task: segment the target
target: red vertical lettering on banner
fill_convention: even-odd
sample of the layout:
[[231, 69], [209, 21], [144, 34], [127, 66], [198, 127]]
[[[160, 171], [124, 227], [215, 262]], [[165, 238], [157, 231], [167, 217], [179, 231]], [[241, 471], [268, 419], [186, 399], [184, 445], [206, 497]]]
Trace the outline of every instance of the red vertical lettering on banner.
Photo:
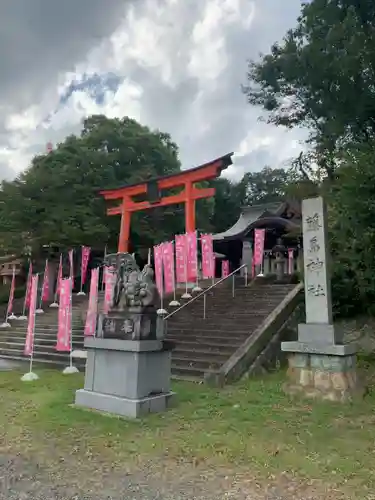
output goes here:
[[186, 237], [187, 241], [187, 279], [194, 281], [197, 279], [198, 268], [197, 249], [197, 236], [196, 232], [189, 232]]
[[254, 264], [255, 266], [264, 264], [263, 263], [264, 244], [265, 236], [265, 229], [255, 229], [254, 232]]
[[90, 288], [89, 303], [86, 318], [84, 333], [85, 336], [94, 336], [95, 334], [97, 318], [98, 306], [98, 296], [99, 274], [99, 268], [91, 270], [91, 279]]
[[186, 252], [186, 235], [185, 234], [181, 235], [175, 235], [175, 251], [176, 257], [175, 255], [176, 263], [176, 280], [178, 283], [182, 283], [186, 282], [187, 275], [186, 270], [187, 259]]
[[81, 287], [85, 284], [89, 259], [91, 250], [90, 247], [82, 246], [81, 261]]
[[213, 244], [212, 235], [208, 234], [204, 234], [206, 235], [201, 235], [201, 240], [202, 262], [202, 272], [203, 278], [213, 278], [215, 273], [214, 274], [215, 259], [213, 249]]
[[222, 278], [224, 278], [228, 276], [229, 274], [229, 261], [227, 260], [223, 260], [222, 263]]
[[70, 277], [66, 279], [62, 279], [60, 285], [59, 311], [58, 312], [58, 329], [56, 349], [57, 351], [66, 352], [70, 352], [71, 348], [71, 290], [72, 286]]
[[108, 314], [112, 304], [114, 289], [116, 279], [116, 275], [112, 267], [104, 267], [104, 275], [105, 289], [104, 294], [103, 313]]
[[26, 291], [25, 302], [26, 307], [30, 307], [31, 298], [31, 294], [32, 276], [32, 264], [30, 260], [28, 275]]
[[173, 242], [167, 242], [163, 244], [163, 253], [162, 255], [163, 259], [164, 279], [164, 283], [165, 293], [173, 293], [175, 286], [174, 258], [174, 253]]
[[156, 285], [160, 295], [163, 296], [164, 289], [163, 288], [163, 248], [165, 244], [163, 242], [162, 244], [155, 246], [154, 247], [154, 261], [155, 275], [155, 279]]

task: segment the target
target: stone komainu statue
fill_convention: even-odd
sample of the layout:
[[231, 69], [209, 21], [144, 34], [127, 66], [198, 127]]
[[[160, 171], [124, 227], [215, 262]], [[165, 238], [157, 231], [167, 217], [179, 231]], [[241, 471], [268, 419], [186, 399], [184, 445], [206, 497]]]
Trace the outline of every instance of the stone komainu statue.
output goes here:
[[[151, 267], [146, 265], [141, 272], [133, 256], [127, 253], [120, 253], [107, 255], [105, 259], [105, 265], [111, 267], [115, 276], [115, 281], [112, 305], [106, 322], [113, 320], [118, 324], [112, 327], [113, 332], [102, 332], [107, 336], [119, 338], [128, 338], [134, 340], [139, 340], [152, 339], [160, 336], [162, 326], [160, 320], [157, 315], [157, 311], [160, 300], [159, 295], [154, 280], [154, 273]], [[119, 320], [122, 324], [119, 332], [118, 325]]]

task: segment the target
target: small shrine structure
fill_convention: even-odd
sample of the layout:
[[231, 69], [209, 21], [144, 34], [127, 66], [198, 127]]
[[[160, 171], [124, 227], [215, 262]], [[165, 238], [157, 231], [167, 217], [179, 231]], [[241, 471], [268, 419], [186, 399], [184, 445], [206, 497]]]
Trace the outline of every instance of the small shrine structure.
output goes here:
[[300, 202], [292, 200], [286, 200], [277, 202], [248, 206], [243, 208], [239, 218], [235, 224], [227, 230], [213, 236], [215, 252], [223, 254], [225, 259], [229, 260], [231, 271], [238, 269], [243, 263], [251, 264], [253, 252], [254, 229], [265, 229], [264, 258], [265, 263], [263, 273], [267, 274], [275, 272], [272, 251], [280, 239], [286, 247], [294, 249], [294, 258], [296, 268], [302, 242], [302, 219]]

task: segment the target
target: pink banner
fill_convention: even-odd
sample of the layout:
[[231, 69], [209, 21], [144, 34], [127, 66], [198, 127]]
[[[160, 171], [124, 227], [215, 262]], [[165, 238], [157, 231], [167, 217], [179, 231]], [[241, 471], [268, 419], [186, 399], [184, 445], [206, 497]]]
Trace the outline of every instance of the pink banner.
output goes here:
[[91, 250], [90, 247], [82, 246], [81, 261], [81, 288], [85, 284], [89, 259]]
[[74, 279], [74, 274], [73, 253], [73, 249], [70, 249], [68, 256], [69, 254], [70, 271], [70, 277], [72, 281], [72, 285], [73, 287]]
[[105, 291], [104, 294], [103, 313], [107, 315], [109, 311], [112, 304], [113, 295], [116, 277], [116, 276], [112, 271], [111, 273], [112, 267], [105, 267], [104, 270]]
[[187, 238], [187, 279], [194, 281], [197, 279], [198, 268], [197, 247], [197, 236], [196, 232], [187, 233], [186, 240]]
[[176, 281], [179, 283], [184, 283], [187, 281], [186, 266], [186, 260], [187, 262], [186, 253], [186, 235], [175, 235], [175, 246], [176, 268]]
[[91, 270], [91, 279], [90, 288], [89, 303], [86, 318], [84, 333], [85, 336], [94, 336], [95, 334], [97, 318], [98, 306], [98, 296], [99, 274], [99, 268]]
[[254, 232], [254, 264], [255, 266], [264, 264], [263, 263], [264, 244], [265, 236], [265, 229], [255, 229]]
[[288, 251], [288, 272], [289, 274], [293, 274], [294, 268], [293, 270], [294, 250], [291, 248], [289, 248]]
[[60, 293], [62, 277], [62, 254], [60, 254], [60, 258], [59, 263], [58, 272], [56, 286], [56, 293], [58, 294]]
[[160, 295], [163, 296], [163, 245], [165, 244], [159, 244], [161, 245], [154, 246], [154, 263], [155, 279], [156, 285]]
[[7, 317], [12, 313], [13, 309], [14, 296], [15, 286], [15, 270], [13, 266], [13, 268], [12, 279], [11, 284], [8, 302], [7, 311]]
[[230, 273], [229, 266], [229, 261], [227, 260], [223, 260], [222, 263], [222, 278], [223, 278], [227, 277]]
[[28, 320], [28, 324], [25, 344], [24, 351], [24, 355], [31, 356], [33, 352], [34, 337], [35, 321], [35, 314], [37, 297], [38, 283], [38, 275], [36, 275], [31, 277], [30, 296], [29, 315]]
[[42, 301], [48, 301], [49, 297], [50, 297], [49, 282], [49, 273], [48, 260], [46, 260], [44, 274], [43, 279], [42, 290], [41, 295]]
[[31, 295], [32, 275], [32, 265], [31, 261], [30, 261], [28, 274], [25, 299], [25, 304], [28, 309], [30, 306], [31, 299]]
[[213, 249], [213, 242], [211, 234], [205, 234], [201, 236], [201, 240], [202, 262], [202, 272], [203, 278], [213, 278], [215, 274], [215, 259]]
[[58, 328], [56, 350], [64, 352], [71, 352], [71, 294], [72, 284], [70, 278], [61, 279], [60, 288], [59, 308], [58, 315]]
[[163, 254], [162, 252], [162, 257], [164, 272], [164, 286], [166, 294], [174, 292], [175, 286], [175, 281], [174, 258], [174, 253], [173, 242], [167, 242], [162, 245]]

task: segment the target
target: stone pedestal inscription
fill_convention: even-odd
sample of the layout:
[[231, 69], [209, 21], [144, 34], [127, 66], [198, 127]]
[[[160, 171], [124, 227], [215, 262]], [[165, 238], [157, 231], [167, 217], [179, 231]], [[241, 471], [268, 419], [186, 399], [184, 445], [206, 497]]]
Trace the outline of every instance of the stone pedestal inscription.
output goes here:
[[326, 207], [322, 197], [303, 200], [302, 205], [303, 229], [304, 275], [306, 323], [298, 325], [298, 341], [282, 343], [282, 350], [290, 353], [288, 375], [289, 381], [285, 386], [286, 391], [292, 393], [301, 392], [307, 396], [339, 401], [345, 401], [351, 398], [353, 394], [358, 392], [358, 382], [356, 374], [355, 361], [356, 346], [352, 344], [344, 345], [334, 326], [332, 319], [331, 285], [330, 278], [330, 255], [328, 250], [327, 221]]

